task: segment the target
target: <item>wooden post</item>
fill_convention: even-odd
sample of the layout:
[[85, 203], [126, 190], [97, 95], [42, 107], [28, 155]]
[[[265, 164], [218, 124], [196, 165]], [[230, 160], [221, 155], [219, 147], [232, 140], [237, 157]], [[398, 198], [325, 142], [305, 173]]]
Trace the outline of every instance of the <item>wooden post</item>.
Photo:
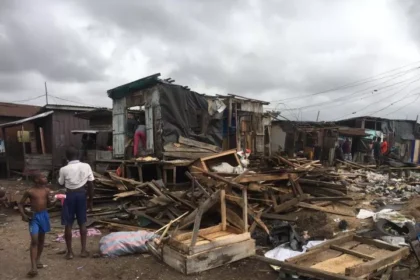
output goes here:
[[7, 178], [10, 178], [10, 168], [7, 147], [6, 140], [7, 140], [6, 133], [6, 128], [3, 127], [2, 129], [2, 133], [4, 142], [5, 156], [6, 163], [6, 167], [7, 175], [6, 173]]
[[40, 134], [41, 148], [42, 154], [45, 154], [46, 152], [45, 144], [44, 135], [43, 129], [41, 126], [39, 129]]
[[248, 232], [248, 203], [247, 194], [247, 190], [245, 187], [242, 191], [244, 207], [243, 208], [243, 213], [244, 229], [244, 233]]
[[25, 142], [23, 140], [24, 125], [22, 123], [21, 128], [21, 139], [22, 143], [23, 159], [23, 171], [26, 175], [25, 176], [26, 180], [28, 180], [28, 175], [26, 173], [26, 162], [25, 158], [26, 152]]
[[221, 211], [221, 217], [222, 227], [222, 231], [225, 231], [226, 229], [226, 193], [225, 189], [222, 189], [220, 192]]

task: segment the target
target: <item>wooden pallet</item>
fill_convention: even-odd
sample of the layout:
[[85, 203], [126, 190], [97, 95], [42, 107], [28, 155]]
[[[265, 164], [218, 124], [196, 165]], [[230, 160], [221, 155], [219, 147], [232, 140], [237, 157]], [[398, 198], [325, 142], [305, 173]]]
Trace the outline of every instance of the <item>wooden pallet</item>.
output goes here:
[[352, 235], [347, 235], [342, 237], [330, 240], [323, 243], [310, 249], [304, 254], [288, 259], [284, 262], [258, 257], [258, 259], [262, 260], [274, 265], [280, 266], [282, 270], [293, 272], [299, 275], [303, 275], [313, 277], [317, 279], [344, 280], [357, 279], [367, 279], [384, 270], [395, 265], [402, 259], [406, 257], [411, 253], [408, 247], [400, 248], [381, 242]]
[[179, 235], [171, 240], [168, 244], [163, 247], [163, 261], [170, 266], [179, 271], [185, 274], [191, 274], [211, 269], [251, 256], [255, 254], [255, 241], [250, 236], [248, 232], [244, 233], [240, 230], [233, 227], [227, 226], [225, 231], [222, 228], [222, 223], [220, 225], [199, 230], [197, 241], [194, 246], [189, 246], [192, 242], [193, 233], [189, 232]]

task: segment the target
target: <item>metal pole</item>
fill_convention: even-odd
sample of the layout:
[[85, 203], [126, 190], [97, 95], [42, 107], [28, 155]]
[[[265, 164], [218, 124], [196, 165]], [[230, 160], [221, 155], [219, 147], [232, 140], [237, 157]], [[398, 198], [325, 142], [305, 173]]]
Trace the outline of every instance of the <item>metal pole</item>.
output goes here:
[[318, 122], [320, 113], [320, 111], [318, 111], [317, 115], [316, 122]]
[[45, 88], [45, 93], [46, 101], [46, 105], [48, 105], [48, 95], [47, 84], [48, 83], [44, 82]]

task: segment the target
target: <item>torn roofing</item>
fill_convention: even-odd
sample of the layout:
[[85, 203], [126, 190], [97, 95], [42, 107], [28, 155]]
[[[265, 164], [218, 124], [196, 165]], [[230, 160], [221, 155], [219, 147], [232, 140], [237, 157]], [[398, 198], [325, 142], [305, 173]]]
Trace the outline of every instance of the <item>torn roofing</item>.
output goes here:
[[29, 117], [34, 115], [38, 113], [40, 111], [41, 107], [37, 106], [8, 103], [0, 102], [0, 116], [8, 117], [23, 118]]
[[151, 75], [132, 82], [125, 84], [109, 90], [107, 92], [109, 97], [113, 99], [119, 99], [124, 97], [136, 91], [138, 91], [152, 86], [160, 82], [159, 78], [161, 74], [160, 73], [156, 73], [156, 74]]

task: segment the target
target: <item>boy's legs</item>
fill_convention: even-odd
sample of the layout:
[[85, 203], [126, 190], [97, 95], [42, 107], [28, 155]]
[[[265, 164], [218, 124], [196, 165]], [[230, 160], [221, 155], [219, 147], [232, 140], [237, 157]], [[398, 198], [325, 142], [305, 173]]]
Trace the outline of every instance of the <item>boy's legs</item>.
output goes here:
[[67, 250], [66, 259], [73, 259], [74, 255], [72, 249], [72, 226], [71, 224], [69, 225], [65, 225], [65, 234], [64, 234]]
[[79, 227], [81, 239], [81, 257], [87, 257], [90, 255], [89, 254], [86, 248], [87, 238], [87, 229], [86, 225], [87, 219], [87, 201], [86, 192], [79, 192], [78, 194], [77, 192], [76, 207], [76, 216]]
[[75, 202], [75, 194], [70, 192], [66, 194], [66, 198], [63, 205], [62, 212], [62, 225], [65, 226], [64, 237], [67, 249], [67, 253], [65, 258], [69, 260], [74, 258], [74, 256], [72, 248], [72, 227], [74, 219], [76, 207]]
[[32, 271], [28, 272], [28, 276], [32, 276], [32, 277], [37, 275], [37, 265], [38, 247], [38, 234], [31, 234], [30, 252], [31, 264], [31, 270]]
[[41, 255], [43, 251], [45, 240], [45, 233], [41, 233], [41, 231], [38, 235], [38, 242], [37, 253], [37, 257], [36, 262], [37, 268], [43, 268], [43, 265], [40, 260], [41, 256]]

